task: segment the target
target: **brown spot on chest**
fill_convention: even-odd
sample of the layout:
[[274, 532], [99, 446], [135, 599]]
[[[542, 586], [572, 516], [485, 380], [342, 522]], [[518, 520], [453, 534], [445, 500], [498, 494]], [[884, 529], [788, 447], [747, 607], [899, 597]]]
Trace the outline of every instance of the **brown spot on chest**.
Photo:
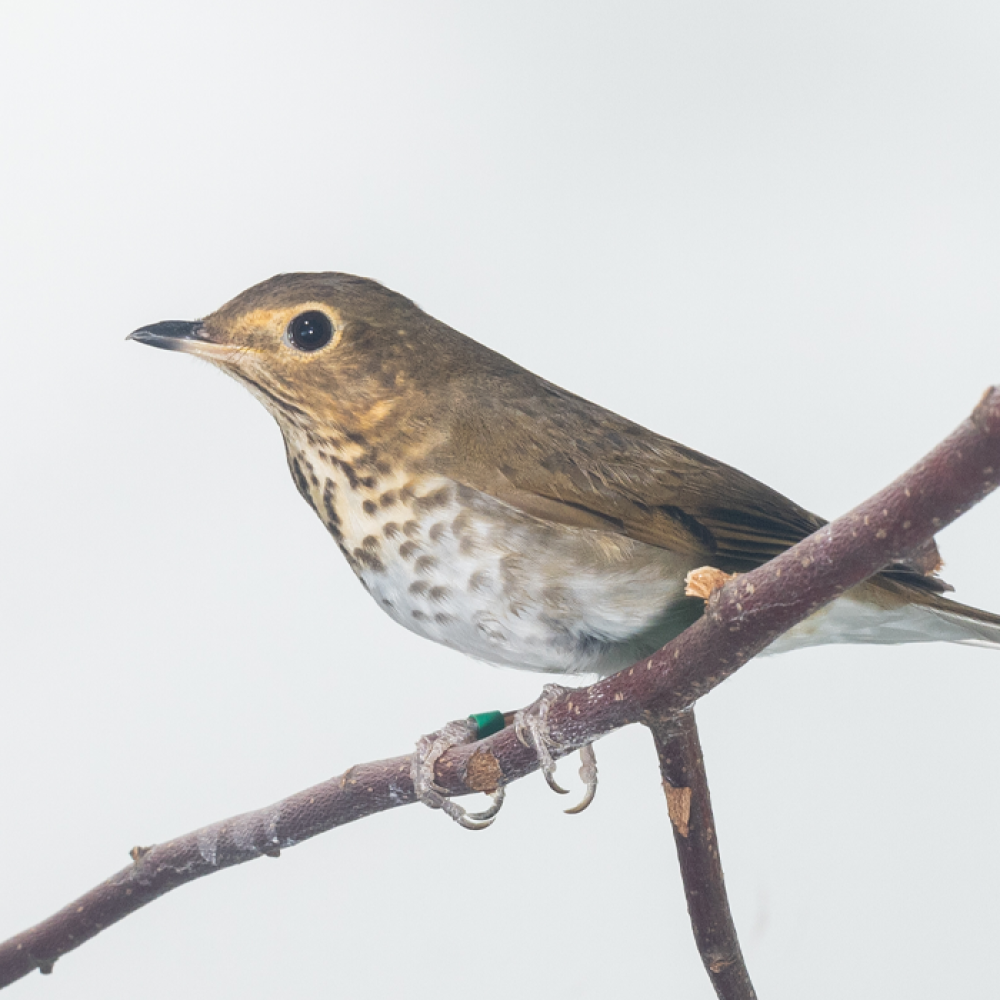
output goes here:
[[429, 555], [423, 555], [418, 558], [414, 564], [414, 570], [419, 574], [425, 574], [430, 572], [437, 566], [437, 559]]
[[303, 471], [302, 462], [299, 456], [290, 456], [290, 469], [297, 489], [306, 501], [312, 505], [313, 501], [309, 489], [309, 484]]
[[339, 541], [343, 538], [340, 519], [335, 504], [335, 498], [336, 484], [331, 480], [327, 479], [324, 485], [323, 494], [323, 511], [321, 518], [334, 538]]
[[422, 496], [415, 497], [412, 504], [414, 511], [420, 513], [429, 512], [446, 506], [452, 501], [454, 490], [449, 486], [442, 486]]
[[385, 572], [385, 566], [378, 554], [380, 547], [380, 542], [373, 536], [369, 535], [363, 539], [362, 544], [354, 549], [353, 555], [358, 564], [374, 572]]
[[337, 456], [332, 456], [329, 460], [330, 465], [340, 470], [344, 475], [347, 480], [349, 487], [353, 490], [359, 490], [362, 488], [374, 488], [376, 482], [375, 478], [370, 476], [362, 477], [358, 475], [353, 464]]

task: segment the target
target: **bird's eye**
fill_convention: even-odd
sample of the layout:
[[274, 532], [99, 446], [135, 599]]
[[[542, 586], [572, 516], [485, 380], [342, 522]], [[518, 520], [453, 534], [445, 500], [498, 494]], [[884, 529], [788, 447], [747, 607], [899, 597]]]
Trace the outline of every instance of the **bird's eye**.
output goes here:
[[316, 310], [312, 310], [300, 314], [293, 318], [288, 327], [287, 337], [292, 346], [302, 351], [309, 352], [317, 351], [330, 342], [333, 332], [331, 321], [325, 313]]

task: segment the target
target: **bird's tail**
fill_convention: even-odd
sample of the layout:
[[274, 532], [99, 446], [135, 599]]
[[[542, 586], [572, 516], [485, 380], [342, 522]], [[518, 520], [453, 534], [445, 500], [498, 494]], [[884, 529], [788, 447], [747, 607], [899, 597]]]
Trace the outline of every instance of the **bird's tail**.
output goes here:
[[1000, 616], [952, 601], [933, 591], [924, 590], [882, 577], [875, 577], [819, 611], [777, 639], [768, 649], [769, 654], [807, 646], [831, 643], [897, 644], [940, 641], [982, 646], [1000, 649]]
[[952, 601], [939, 595], [935, 595], [923, 605], [938, 619], [943, 630], [947, 630], [949, 634], [940, 636], [948, 641], [1000, 649], [1000, 615], [988, 612]]

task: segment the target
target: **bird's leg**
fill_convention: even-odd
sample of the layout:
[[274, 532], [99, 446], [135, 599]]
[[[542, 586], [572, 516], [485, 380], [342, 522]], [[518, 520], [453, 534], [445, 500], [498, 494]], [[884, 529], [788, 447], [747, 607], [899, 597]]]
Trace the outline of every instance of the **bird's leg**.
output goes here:
[[[551, 751], [559, 744], [553, 737], [547, 719], [549, 708], [567, 689], [555, 684], [546, 684], [538, 700], [527, 708], [516, 713], [513, 723], [517, 737], [523, 745], [533, 749], [538, 757], [540, 768], [550, 788], [560, 794], [568, 793], [555, 781], [556, 764]], [[581, 763], [579, 773], [586, 786], [584, 798], [575, 806], [564, 811], [571, 814], [582, 812], [592, 802], [596, 793], [597, 781], [596, 756], [591, 743], [580, 749]]]
[[[498, 729], [485, 729], [480, 721], [483, 717], [473, 716], [467, 719], [450, 722], [438, 731], [421, 737], [417, 742], [416, 749], [411, 759], [411, 778], [417, 798], [430, 808], [440, 809], [447, 815], [466, 829], [481, 830], [492, 824], [504, 801], [504, 786], [500, 783], [490, 795], [494, 802], [486, 809], [477, 813], [470, 813], [463, 807], [448, 797], [444, 789], [434, 782], [434, 770], [437, 760], [451, 748], [476, 742]], [[487, 713], [491, 716], [499, 716], [501, 729], [506, 722], [499, 713]]]

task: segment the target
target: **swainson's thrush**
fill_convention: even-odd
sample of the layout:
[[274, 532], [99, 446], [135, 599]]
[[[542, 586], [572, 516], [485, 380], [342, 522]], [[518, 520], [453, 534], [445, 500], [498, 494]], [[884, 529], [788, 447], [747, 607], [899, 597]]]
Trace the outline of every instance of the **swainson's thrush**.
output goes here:
[[[200, 322], [161, 322], [132, 332], [132, 340], [205, 358], [244, 384], [276, 418], [284, 438], [289, 466], [299, 491], [321, 518], [365, 588], [391, 617], [413, 631], [491, 663], [554, 673], [610, 674], [653, 652], [699, 616], [702, 601], [684, 596], [685, 574], [707, 564], [729, 572], [751, 569], [815, 531], [825, 522], [765, 485], [731, 468], [557, 387], [427, 315], [408, 299], [370, 280], [339, 273], [282, 274], [249, 289]], [[1000, 646], [1000, 617], [946, 600], [933, 544], [909, 561], [891, 566], [774, 642], [770, 653], [824, 642], [892, 643], [940, 640]]]

